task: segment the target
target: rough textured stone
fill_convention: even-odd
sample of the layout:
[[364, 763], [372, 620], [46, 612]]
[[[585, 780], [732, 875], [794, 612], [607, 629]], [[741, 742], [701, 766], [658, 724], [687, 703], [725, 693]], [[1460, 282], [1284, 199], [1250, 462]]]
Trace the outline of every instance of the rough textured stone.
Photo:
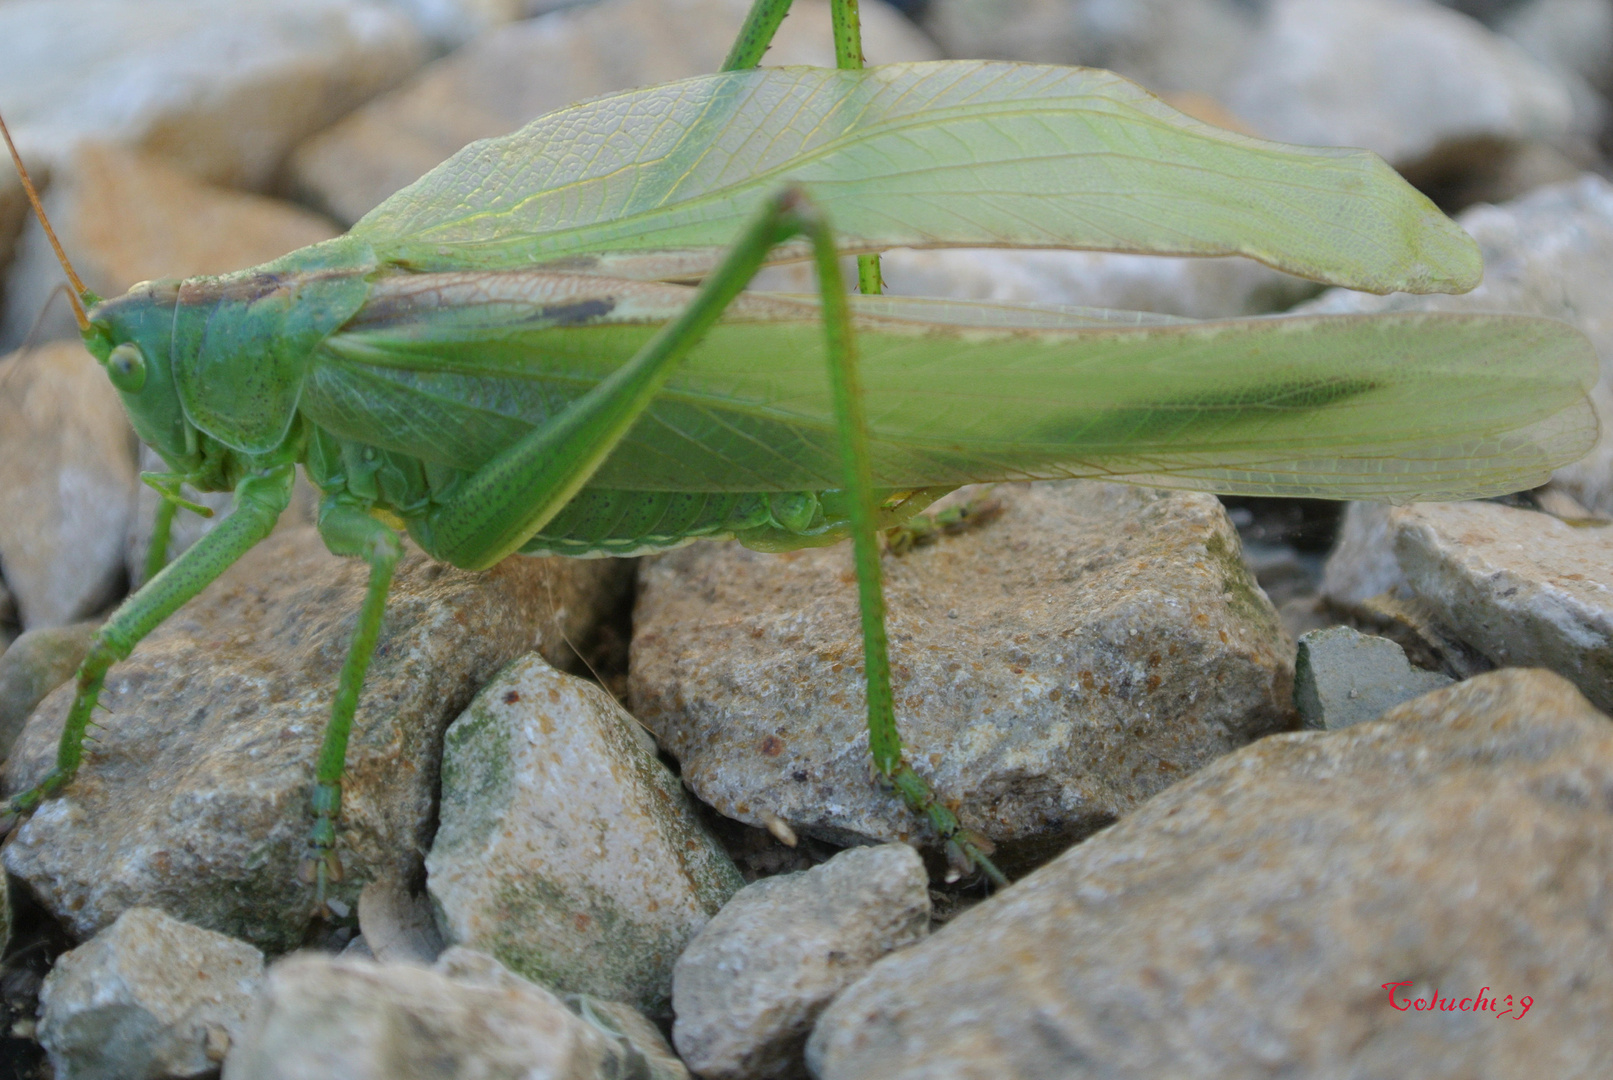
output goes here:
[[[988, 524], [884, 562], [898, 722], [914, 767], [957, 807], [965, 824], [999, 842], [1009, 862], [1041, 858], [1126, 813], [1148, 796], [1210, 760], [1290, 721], [1291, 653], [1272, 608], [1240, 561], [1237, 535], [1215, 498], [1092, 483], [997, 487], [1002, 514]], [[768, 556], [735, 546], [696, 545], [648, 562], [641, 571], [631, 670], [633, 710], [682, 763], [684, 783], [726, 815], [760, 826], [775, 814], [800, 831], [829, 838], [930, 841], [919, 821], [871, 774], [866, 735], [859, 621], [849, 545]]]
[[91, 615], [115, 598], [123, 567], [123, 535], [134, 505], [135, 441], [118, 396], [93, 358], [76, 342], [55, 343], [0, 360], [0, 563], [25, 629], [63, 625]]
[[[112, 669], [100, 701], [108, 708], [86, 763], [64, 794], [43, 804], [4, 852], [7, 868], [22, 877], [75, 934], [88, 937], [131, 906], [148, 905], [279, 952], [299, 942], [313, 905], [312, 891], [294, 879], [313, 819], [308, 800], [314, 760], [367, 580], [365, 565], [326, 553], [315, 529], [285, 530], [266, 540]], [[409, 548], [398, 572], [348, 750], [338, 845], [348, 872], [335, 897], [351, 905], [364, 882], [390, 874], [404, 880], [418, 873], [433, 826], [441, 732], [499, 666], [535, 647], [557, 658], [567, 652], [561, 635], [578, 642], [601, 602], [613, 601], [619, 573], [609, 562], [512, 559], [481, 575], [452, 570]], [[74, 689], [67, 685], [41, 703], [5, 769], [8, 792], [33, 783], [48, 767]]]
[[98, 627], [93, 621], [58, 627], [47, 627], [25, 633], [0, 655], [0, 760], [7, 755], [33, 711], [44, 697], [71, 677], [87, 652]]
[[1452, 680], [1444, 674], [1412, 668], [1399, 644], [1385, 638], [1362, 634], [1348, 627], [1338, 626], [1311, 632], [1299, 639], [1295, 679], [1295, 703], [1304, 727], [1322, 730], [1336, 730], [1379, 718], [1387, 709], [1417, 696], [1450, 685]]
[[441, 824], [427, 862], [428, 886], [445, 940], [490, 952], [518, 973], [560, 990], [623, 1000], [657, 1012], [667, 1005], [673, 963], [690, 938], [744, 884], [737, 870], [703, 827], [675, 778], [640, 739], [636, 723], [599, 687], [556, 672], [535, 655], [514, 663], [489, 684], [449, 730], [444, 743]]
[[1565, 136], [1575, 120], [1571, 93], [1559, 77], [1513, 44], [1464, 17], [1426, 0], [1274, 0], [1242, 71], [1225, 92], [1227, 107], [1267, 138], [1306, 144], [1358, 146], [1376, 151], [1396, 166], [1429, 165], [1432, 156], [1475, 144], [1511, 143]]
[[1504, 206], [1476, 206], [1459, 216], [1458, 221], [1478, 242], [1484, 257], [1485, 275], [1480, 287], [1462, 296], [1414, 296], [1399, 293], [1383, 298], [1337, 288], [1295, 309], [1297, 313], [1321, 314], [1419, 310], [1512, 312], [1561, 318], [1588, 334], [1601, 358], [1603, 376], [1591, 394], [1603, 431], [1597, 447], [1585, 459], [1557, 471], [1556, 478], [1580, 503], [1593, 510], [1613, 511], [1613, 183], [1589, 174], [1572, 183], [1543, 188]]
[[[1005, 892], [961, 915], [920, 945], [887, 958], [831, 1005], [814, 1032], [807, 1055], [820, 1080], [989, 1077], [1469, 1076], [1483, 1078], [1594, 1076], [1613, 1055], [1613, 969], [1605, 963], [1613, 920], [1613, 726], [1560, 677], [1509, 669], [1430, 694], [1347, 731], [1274, 735], [1215, 763]], [[1477, 1010], [1479, 994], [1502, 1004]], [[1534, 1005], [1517, 1023], [1526, 995]]]
[[443, 1077], [485, 1077], [491, 1080], [599, 1080], [633, 1073], [603, 1071], [616, 1057], [610, 1038], [572, 1014], [556, 996], [527, 981], [481, 977], [459, 978], [410, 964], [386, 965], [358, 959], [300, 953], [271, 967], [242, 1039], [224, 1064], [224, 1080], [303, 1080], [338, 1076], [346, 1080], [438, 1080]]
[[1575, 528], [1549, 515], [1489, 503], [1419, 504], [1393, 510], [1394, 551], [1412, 592], [1432, 608], [1438, 621], [1499, 665], [1546, 666], [1571, 680], [1599, 708], [1613, 711], [1613, 527]]
[[239, 1037], [264, 971], [263, 954], [248, 944], [185, 923], [150, 908], [132, 908], [89, 943], [60, 956], [41, 991], [40, 1041], [49, 1052], [57, 1080], [159, 1080], [215, 1074], [233, 1040]]
[[419, 33], [406, 15], [363, 0], [232, 0], [226, 18], [215, 0], [14, 0], [0, 5], [0, 99], [19, 145], [54, 165], [84, 140], [110, 141], [151, 151], [192, 176], [258, 189], [272, 181], [290, 147], [409, 74], [425, 57]]
[[[102, 296], [118, 296], [138, 281], [221, 273], [246, 268], [335, 235], [338, 231], [330, 221], [286, 203], [203, 184], [155, 158], [101, 143], [84, 146], [55, 166], [45, 208], [76, 269], [91, 290]], [[15, 345], [35, 329], [41, 338], [78, 337], [70, 306], [58, 297], [43, 322], [39, 320], [52, 290], [64, 280], [55, 255], [36, 220], [27, 226], [8, 289], [0, 341]]]
[[[750, 6], [750, 0], [601, 0], [502, 28], [428, 68], [409, 85], [366, 106], [300, 147], [291, 164], [296, 183], [309, 200], [348, 224], [471, 141], [512, 131], [538, 116], [571, 103], [607, 93], [717, 71]], [[835, 65], [826, 0], [798, 0], [765, 59], [768, 64]], [[864, 52], [871, 63], [935, 58], [932, 44], [881, 0], [865, 0], [862, 6]]]
[[803, 1075], [801, 1056], [805, 1041], [822, 1008], [881, 956], [922, 939], [927, 932], [931, 909], [927, 874], [918, 853], [905, 844], [849, 849], [812, 870], [762, 879], [746, 887], [693, 939], [673, 970], [674, 1041], [690, 1069], [709, 1080], [777, 1080], [788, 1075]]

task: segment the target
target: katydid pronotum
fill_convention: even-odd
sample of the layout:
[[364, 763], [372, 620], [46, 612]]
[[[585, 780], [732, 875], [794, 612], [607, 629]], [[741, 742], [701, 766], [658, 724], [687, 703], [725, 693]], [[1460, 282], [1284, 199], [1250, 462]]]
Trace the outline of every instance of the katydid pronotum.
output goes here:
[[[1084, 476], [1225, 492], [1403, 500], [1496, 494], [1535, 485], [1591, 447], [1597, 428], [1587, 395], [1597, 370], [1588, 341], [1563, 323], [1512, 316], [1408, 315], [1193, 321], [1125, 313], [878, 297], [878, 251], [896, 246], [1066, 247], [1184, 255], [1243, 254], [1292, 273], [1372, 291], [1463, 291], [1483, 270], [1473, 241], [1370, 153], [1268, 144], [1193, 121], [1114, 74], [1082, 69], [955, 60], [862, 70], [855, 0], [835, 0], [838, 69], [755, 68], [789, 0], [758, 0], [723, 73], [598, 99], [542, 117], [513, 135], [473, 144], [371, 212], [346, 235], [235, 275], [144, 283], [113, 300], [90, 295], [59, 248], [84, 342], [122, 396], [138, 435], [164, 457], [162, 534], [184, 484], [236, 494], [233, 513], [133, 594], [104, 625], [81, 669], [54, 770], [8, 805], [23, 814], [71, 782], [107, 669], [266, 535], [288, 503], [296, 464], [324, 493], [318, 528], [332, 552], [366, 560], [371, 580], [317, 761], [305, 875], [319, 893], [341, 872], [337, 843], [345, 749], [405, 530], [431, 557], [476, 570], [513, 554], [628, 555], [721, 536], [772, 551], [852, 539], [862, 616], [870, 748], [875, 768], [957, 859], [999, 879], [985, 847], [903, 756], [892, 707], [876, 532], [913, 516], [940, 493], [968, 482]], [[808, 258], [819, 276], [816, 297], [743, 292], [763, 264]], [[863, 295], [848, 295], [837, 265], [856, 253]]]

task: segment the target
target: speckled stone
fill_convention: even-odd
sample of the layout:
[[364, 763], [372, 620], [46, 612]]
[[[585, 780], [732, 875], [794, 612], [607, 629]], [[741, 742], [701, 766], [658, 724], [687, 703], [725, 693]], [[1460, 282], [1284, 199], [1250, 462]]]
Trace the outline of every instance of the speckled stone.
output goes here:
[[927, 935], [931, 911], [928, 874], [916, 850], [902, 843], [850, 849], [809, 870], [760, 879], [740, 891], [693, 940], [675, 965], [673, 986], [674, 1040], [686, 1063], [704, 1080], [777, 1080], [805, 1075], [802, 1056], [806, 1039], [822, 1009], [878, 959]]
[[[314, 760], [368, 577], [362, 562], [330, 556], [313, 528], [275, 533], [155, 632], [108, 675], [96, 739], [76, 779], [61, 796], [45, 802], [4, 850], [5, 863], [79, 937], [89, 937], [132, 906], [151, 906], [279, 953], [299, 943], [314, 906], [313, 890], [295, 880], [313, 818], [309, 803]], [[481, 575], [450, 569], [409, 548], [399, 568], [349, 745], [338, 845], [347, 873], [335, 896], [351, 905], [366, 881], [390, 875], [405, 881], [418, 874], [434, 826], [441, 733], [481, 686], [507, 661], [536, 647], [558, 657], [568, 652], [561, 635], [579, 641], [601, 603], [614, 602], [620, 571], [608, 561], [510, 559]], [[36, 710], [5, 769], [6, 791], [19, 791], [49, 769], [74, 687], [61, 687]]]
[[959, 1080], [963, 1078], [1236, 1077], [1593, 1077], [1613, 1058], [1613, 969], [1606, 962], [1613, 938], [1613, 726], [1565, 681], [1545, 671], [1493, 672], [1401, 705], [1379, 720], [1340, 731], [1275, 735], [1216, 762], [1038, 872], [950, 922], [925, 942], [883, 960], [828, 1008], [809, 1042], [808, 1059], [819, 1080]]
[[[1237, 534], [1214, 497], [1082, 482], [997, 487], [1001, 516], [965, 533], [884, 561], [897, 715], [914, 767], [958, 807], [965, 824], [997, 841], [1010, 862], [1040, 859], [1130, 811], [1145, 798], [1217, 757], [1291, 722], [1292, 651], [1271, 606], [1240, 560]], [[774, 814], [799, 830], [829, 839], [931, 840], [919, 822], [871, 774], [864, 717], [859, 624], [849, 545], [770, 556], [735, 546], [696, 545], [647, 562], [641, 572], [631, 667], [633, 711], [682, 763], [684, 783], [726, 815], [761, 826]]]
[[610, 1038], [572, 1013], [554, 994], [521, 979], [491, 977], [487, 971], [460, 976], [409, 964], [382, 965], [369, 960], [303, 953], [272, 966], [240, 1043], [225, 1062], [223, 1080], [439, 1080], [442, 1076], [534, 1080], [595, 1080], [631, 1074], [604, 1071], [607, 1064], [618, 1064]]
[[246, 943], [188, 924], [150, 908], [132, 908], [89, 943], [60, 956], [41, 989], [40, 1041], [49, 1053], [57, 1080], [160, 1080], [215, 1074], [232, 1042], [239, 1037], [265, 969], [262, 953]]
[[672, 965], [689, 940], [744, 883], [738, 871], [700, 822], [675, 776], [661, 763], [637, 724], [599, 686], [556, 672], [539, 657], [528, 655], [508, 667], [484, 689], [448, 730], [444, 745], [441, 823], [427, 862], [427, 885], [445, 941], [489, 952], [518, 973], [562, 992], [586, 993], [663, 1012], [670, 996]]

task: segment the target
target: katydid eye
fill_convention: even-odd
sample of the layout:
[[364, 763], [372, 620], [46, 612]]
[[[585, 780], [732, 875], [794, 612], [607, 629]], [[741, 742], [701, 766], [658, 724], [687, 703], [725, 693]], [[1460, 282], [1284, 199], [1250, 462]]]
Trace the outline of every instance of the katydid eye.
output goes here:
[[137, 345], [131, 342], [126, 342], [115, 347], [108, 356], [106, 367], [110, 379], [116, 389], [125, 393], [136, 393], [142, 388], [146, 375], [146, 368], [143, 355]]

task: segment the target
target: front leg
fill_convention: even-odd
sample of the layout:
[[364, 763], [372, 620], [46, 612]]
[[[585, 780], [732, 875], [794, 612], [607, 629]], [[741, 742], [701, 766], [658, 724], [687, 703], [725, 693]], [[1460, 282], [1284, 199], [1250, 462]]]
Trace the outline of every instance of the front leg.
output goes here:
[[77, 691], [60, 738], [56, 764], [37, 785], [10, 798], [5, 810], [7, 817], [32, 811], [45, 799], [57, 793], [72, 779], [82, 761], [84, 740], [108, 669], [116, 662], [127, 657], [142, 639], [225, 571], [268, 534], [290, 502], [295, 466], [285, 464], [244, 478], [236, 487], [236, 507], [224, 520], [125, 601], [100, 629], [76, 676]]

